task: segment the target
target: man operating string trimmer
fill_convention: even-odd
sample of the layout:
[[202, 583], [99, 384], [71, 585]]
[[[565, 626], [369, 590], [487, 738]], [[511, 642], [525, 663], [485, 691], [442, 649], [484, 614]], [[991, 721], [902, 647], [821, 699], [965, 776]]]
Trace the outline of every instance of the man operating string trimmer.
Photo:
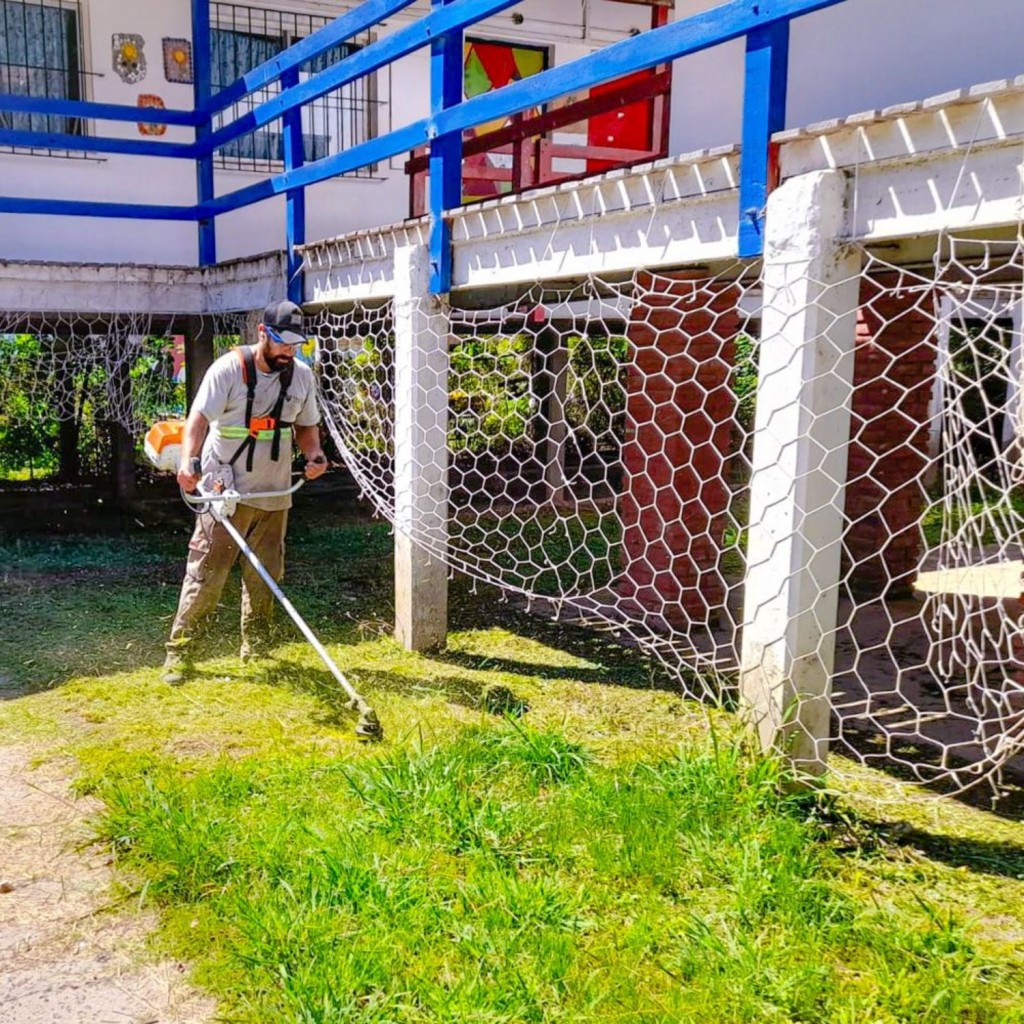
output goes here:
[[[189, 412], [182, 441], [178, 482], [187, 494], [195, 491], [203, 475], [221, 467], [230, 467], [234, 490], [243, 495], [289, 491], [293, 439], [306, 458], [305, 478], [316, 479], [328, 468], [320, 443], [319, 416], [312, 370], [295, 358], [296, 348], [306, 342], [300, 307], [288, 301], [267, 306], [258, 327], [255, 344], [237, 348], [216, 360], [205, 375]], [[163, 680], [176, 686], [187, 680], [192, 670], [191, 647], [196, 629], [217, 604], [239, 550], [221, 521], [208, 510], [197, 516], [178, 606], [167, 647]], [[242, 497], [231, 517], [232, 524], [276, 581], [283, 577], [285, 539], [290, 492], [267, 497]], [[242, 562], [241, 658], [246, 661], [259, 657], [266, 645], [274, 598], [249, 561]]]

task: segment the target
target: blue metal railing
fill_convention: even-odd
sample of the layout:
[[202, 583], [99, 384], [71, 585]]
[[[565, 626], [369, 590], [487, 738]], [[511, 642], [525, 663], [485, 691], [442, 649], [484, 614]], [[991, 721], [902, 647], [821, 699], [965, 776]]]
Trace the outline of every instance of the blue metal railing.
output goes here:
[[[739, 256], [759, 256], [762, 246], [763, 210], [772, 179], [771, 134], [784, 126], [790, 20], [846, 0], [737, 0], [613, 44], [587, 56], [466, 101], [462, 99], [462, 30], [517, 4], [520, 0], [433, 0], [430, 13], [299, 82], [299, 67], [409, 6], [414, 0], [368, 0], [213, 95], [210, 88], [209, 0], [192, 0], [195, 74], [194, 111], [165, 110], [0, 94], [0, 112], [34, 113], [120, 121], [138, 121], [194, 128], [195, 140], [189, 144], [0, 129], [0, 145], [193, 160], [197, 171], [197, 204], [187, 206], [0, 197], [0, 212], [187, 221], [197, 222], [200, 266], [216, 262], [215, 217], [283, 193], [288, 197], [286, 231], [293, 296], [302, 294], [294, 248], [305, 240], [305, 187], [430, 144], [431, 288], [444, 292], [450, 288], [451, 246], [445, 214], [461, 203], [461, 148], [463, 131], [539, 106], [554, 99], [746, 36], [745, 90], [740, 185]], [[430, 47], [430, 114], [426, 118], [318, 160], [303, 163], [300, 108], [423, 47]], [[217, 197], [214, 192], [213, 153], [237, 139], [279, 119], [284, 123], [285, 151], [284, 171], [255, 184]], [[214, 131], [212, 118], [239, 100], [279, 79], [281, 93]]]

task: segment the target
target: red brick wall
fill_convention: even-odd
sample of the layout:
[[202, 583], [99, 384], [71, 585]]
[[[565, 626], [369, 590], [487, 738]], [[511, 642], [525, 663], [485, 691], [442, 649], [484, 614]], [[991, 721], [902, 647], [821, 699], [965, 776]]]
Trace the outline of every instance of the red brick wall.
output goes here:
[[864, 279], [857, 333], [850, 445], [847, 470], [845, 561], [854, 585], [880, 592], [898, 593], [910, 590], [920, 554], [920, 519], [926, 502], [922, 479], [928, 456], [928, 414], [936, 363], [934, 296], [919, 290], [900, 291], [901, 275], [893, 274], [883, 278]]
[[729, 383], [739, 322], [737, 314], [738, 294], [734, 288], [715, 285], [698, 275], [679, 273], [670, 275], [640, 275], [640, 294], [628, 330], [632, 356], [627, 385], [627, 435], [623, 450], [624, 478], [620, 509], [623, 525], [624, 568], [618, 591], [642, 610], [676, 627], [711, 623], [724, 602], [726, 587], [718, 565], [729, 495], [724, 466], [732, 443], [735, 402]]
[[[730, 496], [725, 465], [731, 450], [735, 401], [729, 382], [739, 324], [736, 289], [715, 285], [697, 275], [678, 274], [641, 276], [642, 295], [634, 309], [628, 332], [632, 355], [627, 388], [627, 434], [623, 451], [624, 479], [620, 510], [623, 526], [624, 567], [618, 590], [643, 610], [678, 628], [711, 623], [725, 600], [726, 585], [719, 567], [724, 524]], [[927, 465], [928, 414], [936, 361], [933, 296], [916, 290], [901, 291], [899, 275], [864, 281], [858, 322], [846, 498], [845, 567], [855, 585], [875, 591], [906, 592], [912, 583], [920, 553], [920, 520], [926, 500], [922, 476]]]

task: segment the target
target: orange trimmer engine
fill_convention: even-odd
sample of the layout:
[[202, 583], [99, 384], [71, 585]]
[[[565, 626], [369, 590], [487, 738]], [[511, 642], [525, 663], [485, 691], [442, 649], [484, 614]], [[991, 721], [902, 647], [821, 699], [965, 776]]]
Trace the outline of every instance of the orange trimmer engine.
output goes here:
[[144, 446], [147, 456], [155, 467], [161, 471], [176, 473], [178, 469], [186, 422], [182, 419], [172, 419], [157, 422], [150, 428], [145, 437]]

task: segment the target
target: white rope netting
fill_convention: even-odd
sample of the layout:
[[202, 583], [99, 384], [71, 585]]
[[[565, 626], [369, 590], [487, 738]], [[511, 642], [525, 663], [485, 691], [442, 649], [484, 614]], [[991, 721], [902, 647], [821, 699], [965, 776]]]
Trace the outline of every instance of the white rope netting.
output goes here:
[[60, 472], [72, 476], [95, 471], [107, 456], [114, 427], [137, 433], [147, 411], [184, 406], [184, 389], [174, 382], [172, 349], [167, 339], [155, 336], [150, 316], [142, 314], [110, 316], [53, 315], [42, 317], [5, 313], [0, 315], [0, 470], [9, 475], [46, 476]]
[[153, 421], [185, 412], [186, 401], [184, 331], [201, 330], [212, 335], [216, 354], [237, 343], [245, 334], [249, 313], [229, 313], [198, 317], [158, 317], [145, 313], [88, 314], [54, 313], [39, 314], [0, 311], [0, 479], [41, 479], [56, 477], [72, 480], [104, 474], [110, 460], [113, 432], [120, 431], [138, 443]]
[[[624, 278], [589, 277], [566, 285], [539, 282], [499, 306], [450, 310], [445, 441], [423, 458], [423, 473], [447, 466], [448, 504], [440, 533], [433, 508], [410, 526], [418, 543], [470, 578], [495, 585], [533, 612], [602, 629], [652, 654], [691, 698], [733, 702], [743, 651], [752, 455], [776, 427], [756, 417], [765, 293], [757, 266], [734, 265], [717, 272], [637, 272]], [[947, 243], [937, 266], [908, 272], [863, 252], [858, 321], [844, 434], [833, 434], [823, 458], [845, 468], [828, 501], [841, 518], [841, 565], [833, 605], [810, 602], [820, 616], [821, 649], [834, 648], [830, 738], [833, 751], [925, 781], [959, 789], [1023, 771], [1024, 647], [1021, 642], [1021, 478], [1018, 470], [1021, 265], [1019, 249]], [[316, 318], [323, 398], [331, 433], [365, 494], [379, 513], [395, 522], [394, 444], [396, 404], [394, 304], [388, 303], [322, 311]]]
[[[758, 265], [735, 264], [715, 270], [658, 271], [534, 284], [491, 304], [486, 293], [467, 295], [448, 315], [441, 362], [425, 359], [411, 385], [396, 386], [396, 301], [388, 300], [320, 311], [313, 320], [323, 409], [334, 441], [373, 508], [460, 574], [497, 587], [514, 603], [537, 614], [598, 629], [649, 654], [689, 697], [733, 706], [739, 694], [752, 573], [796, 535], [814, 539], [811, 518], [777, 534], [767, 553], [750, 550], [751, 507], [751, 481], [757, 454], [771, 449], [780, 419], [801, 408], [807, 396], [771, 394], [772, 375], [788, 364], [766, 359], [762, 338], [773, 311]], [[1021, 305], [1024, 258], [1019, 245], [945, 239], [933, 265], [908, 271], [863, 251], [854, 349], [821, 375], [820, 406], [807, 415], [833, 483], [817, 512], [840, 522], [838, 583], [808, 599], [823, 664], [831, 664], [828, 738], [834, 752], [948, 789], [1024, 778], [1024, 629], [1022, 527]], [[137, 439], [154, 419], [184, 408], [184, 386], [174, 371], [183, 322], [169, 316], [5, 313], [0, 327], [0, 469], [9, 474], [86, 476], [109, 457], [114, 427]], [[415, 479], [445, 481], [444, 501], [430, 507], [414, 502], [411, 522], [395, 512], [395, 415], [421, 390], [443, 381], [446, 408], [416, 449]], [[212, 335], [218, 353], [248, 335], [253, 314], [226, 313], [187, 324]], [[812, 472], [779, 452], [780, 502]], [[836, 286], [807, 289], [817, 313], [828, 314]], [[820, 344], [829, 343], [837, 320], [821, 315]], [[792, 623], [781, 619], [776, 640], [785, 645]], [[795, 267], [787, 290], [807, 285]], [[817, 586], [813, 565], [803, 585]]]

